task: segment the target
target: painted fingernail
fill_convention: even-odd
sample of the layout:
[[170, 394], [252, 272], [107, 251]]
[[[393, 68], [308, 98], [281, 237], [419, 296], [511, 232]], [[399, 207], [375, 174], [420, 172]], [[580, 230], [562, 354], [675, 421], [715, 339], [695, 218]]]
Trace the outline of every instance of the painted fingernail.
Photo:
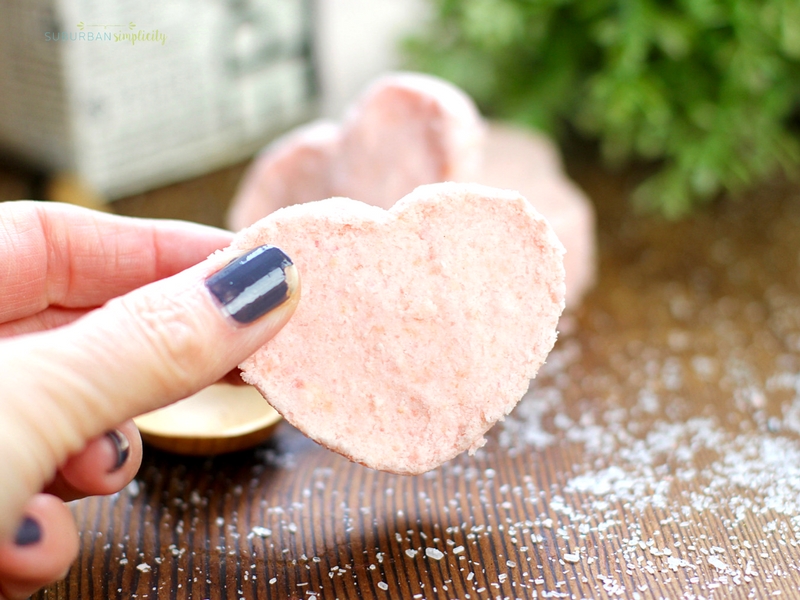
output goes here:
[[284, 303], [293, 293], [298, 281], [296, 270], [290, 258], [277, 247], [263, 245], [248, 252], [232, 262], [206, 280], [206, 286], [221, 306], [223, 312], [240, 324], [249, 324]]
[[29, 546], [37, 543], [41, 540], [42, 534], [40, 525], [36, 520], [30, 517], [26, 516], [17, 531], [13, 542], [18, 546]]
[[116, 429], [107, 432], [106, 434], [107, 438], [111, 441], [114, 447], [116, 456], [114, 464], [108, 472], [111, 473], [118, 471], [126, 462], [130, 454], [130, 443], [126, 436]]

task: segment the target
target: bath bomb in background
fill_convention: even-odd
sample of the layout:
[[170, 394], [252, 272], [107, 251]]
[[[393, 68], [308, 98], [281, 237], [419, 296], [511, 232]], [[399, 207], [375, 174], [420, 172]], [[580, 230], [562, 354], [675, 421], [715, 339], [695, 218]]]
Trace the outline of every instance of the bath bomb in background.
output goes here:
[[497, 123], [490, 123], [487, 134], [482, 174], [475, 180], [487, 185], [516, 190], [526, 197], [549, 222], [566, 249], [565, 261], [566, 279], [566, 303], [568, 308], [578, 306], [585, 294], [595, 284], [597, 265], [596, 250], [595, 215], [593, 206], [589, 199], [564, 173], [559, 152], [551, 140], [545, 136], [518, 127]]
[[563, 247], [548, 222], [519, 193], [472, 184], [445, 183], [419, 187], [388, 210], [348, 199], [336, 198], [283, 208], [239, 233], [225, 252], [232, 258], [263, 243], [276, 244], [290, 255], [302, 276], [302, 299], [291, 321], [273, 340], [240, 365], [245, 381], [256, 386], [279, 413], [300, 430], [323, 445], [369, 467], [404, 474], [422, 473], [461, 453], [482, 446], [484, 432], [517, 405], [556, 340], [556, 326], [564, 305]]
[[330, 197], [331, 183], [331, 165], [340, 148], [340, 128], [337, 123], [326, 120], [318, 120], [293, 130], [266, 147], [256, 158], [241, 182], [235, 198], [227, 214], [227, 225], [232, 230], [237, 231], [255, 222], [281, 207], [313, 201]]
[[464, 181], [472, 179], [479, 170], [483, 147], [484, 125], [471, 99], [455, 86], [435, 77], [412, 73], [398, 73], [384, 76], [373, 82], [348, 110], [341, 125], [328, 121], [318, 121], [289, 133], [267, 147], [255, 160], [241, 184], [228, 215], [228, 227], [236, 232], [283, 206], [337, 196], [348, 197], [385, 208], [420, 185], [445, 181]]
[[341, 195], [386, 208], [420, 185], [446, 181], [471, 181], [480, 169], [485, 127], [478, 111], [471, 99], [457, 87], [439, 78], [415, 73], [398, 73], [378, 79], [348, 111], [343, 124], [341, 153], [334, 170], [332, 195]]
[[596, 279], [594, 212], [591, 202], [565, 175], [558, 150], [547, 137], [513, 126], [492, 123], [487, 127], [470, 98], [453, 85], [432, 76], [410, 73], [398, 73], [380, 77], [350, 106], [341, 125], [328, 121], [315, 122], [287, 134], [266, 148], [252, 165], [238, 191], [228, 215], [228, 226], [236, 232], [281, 207], [336, 196], [348, 197], [386, 208], [419, 185], [444, 181], [478, 182], [497, 187], [520, 191], [551, 223], [566, 249], [567, 308], [575, 308]]

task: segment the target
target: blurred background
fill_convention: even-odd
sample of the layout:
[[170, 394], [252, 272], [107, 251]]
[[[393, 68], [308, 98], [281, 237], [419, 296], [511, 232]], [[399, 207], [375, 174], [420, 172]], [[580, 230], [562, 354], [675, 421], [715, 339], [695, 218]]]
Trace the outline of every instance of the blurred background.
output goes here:
[[[431, 9], [420, 0], [246, 0], [180, 1], [165, 3], [27, 0], [7, 0], [0, 5], [0, 199], [55, 199], [96, 206], [125, 199], [114, 208], [157, 216], [177, 216], [221, 225], [221, 215], [247, 160], [275, 136], [293, 126], [321, 115], [338, 116], [347, 102], [372, 77], [399, 64], [398, 40], [419, 28]], [[210, 180], [166, 190], [169, 200], [151, 192], [210, 173], [218, 173]]]
[[[797, 128], [800, 97], [800, 4], [794, 0], [682, 1], [494, 0], [178, 0], [167, 3], [78, 0], [5, 0], [0, 6], [0, 200], [27, 197], [64, 199], [99, 206], [243, 163], [279, 133], [317, 116], [337, 117], [364, 84], [382, 72], [400, 67], [436, 73], [470, 93], [485, 114], [546, 131], [565, 145], [575, 138], [591, 141], [602, 164], [614, 168], [646, 164], [650, 170], [630, 193], [631, 206], [671, 218], [685, 217], [698, 206], [723, 196], [738, 196], [776, 177], [795, 178], [800, 160]], [[193, 199], [185, 217], [196, 217], [207, 197]], [[240, 170], [223, 173], [223, 181], [239, 179]], [[230, 197], [232, 186], [217, 191]]]

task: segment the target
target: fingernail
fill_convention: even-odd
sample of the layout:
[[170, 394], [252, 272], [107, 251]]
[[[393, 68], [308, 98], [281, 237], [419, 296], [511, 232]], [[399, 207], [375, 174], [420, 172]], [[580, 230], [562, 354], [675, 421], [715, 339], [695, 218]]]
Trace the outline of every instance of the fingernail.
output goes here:
[[37, 521], [30, 517], [26, 516], [17, 531], [14, 542], [17, 546], [27, 546], [35, 544], [41, 540], [42, 534], [40, 526]]
[[107, 432], [106, 435], [113, 445], [116, 453], [116, 458], [112, 468], [107, 472], [112, 473], [117, 471], [124, 465], [128, 458], [130, 453], [130, 443], [126, 436], [116, 429]]
[[266, 244], [248, 252], [232, 262], [206, 280], [206, 286], [219, 303], [224, 313], [239, 323], [248, 324], [283, 304], [290, 296], [296, 284], [297, 278], [295, 267], [287, 255], [278, 248]]

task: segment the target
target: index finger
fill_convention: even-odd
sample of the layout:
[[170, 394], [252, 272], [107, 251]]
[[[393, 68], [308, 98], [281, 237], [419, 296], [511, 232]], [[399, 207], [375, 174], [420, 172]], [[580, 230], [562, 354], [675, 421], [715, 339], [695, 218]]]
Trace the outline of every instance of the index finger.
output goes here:
[[90, 308], [98, 306], [115, 297], [151, 282], [177, 273], [203, 260], [216, 250], [228, 246], [233, 234], [223, 230], [186, 222], [142, 219], [112, 215], [70, 205], [29, 201], [0, 203], [0, 323], [36, 314], [50, 306], [69, 308]]

